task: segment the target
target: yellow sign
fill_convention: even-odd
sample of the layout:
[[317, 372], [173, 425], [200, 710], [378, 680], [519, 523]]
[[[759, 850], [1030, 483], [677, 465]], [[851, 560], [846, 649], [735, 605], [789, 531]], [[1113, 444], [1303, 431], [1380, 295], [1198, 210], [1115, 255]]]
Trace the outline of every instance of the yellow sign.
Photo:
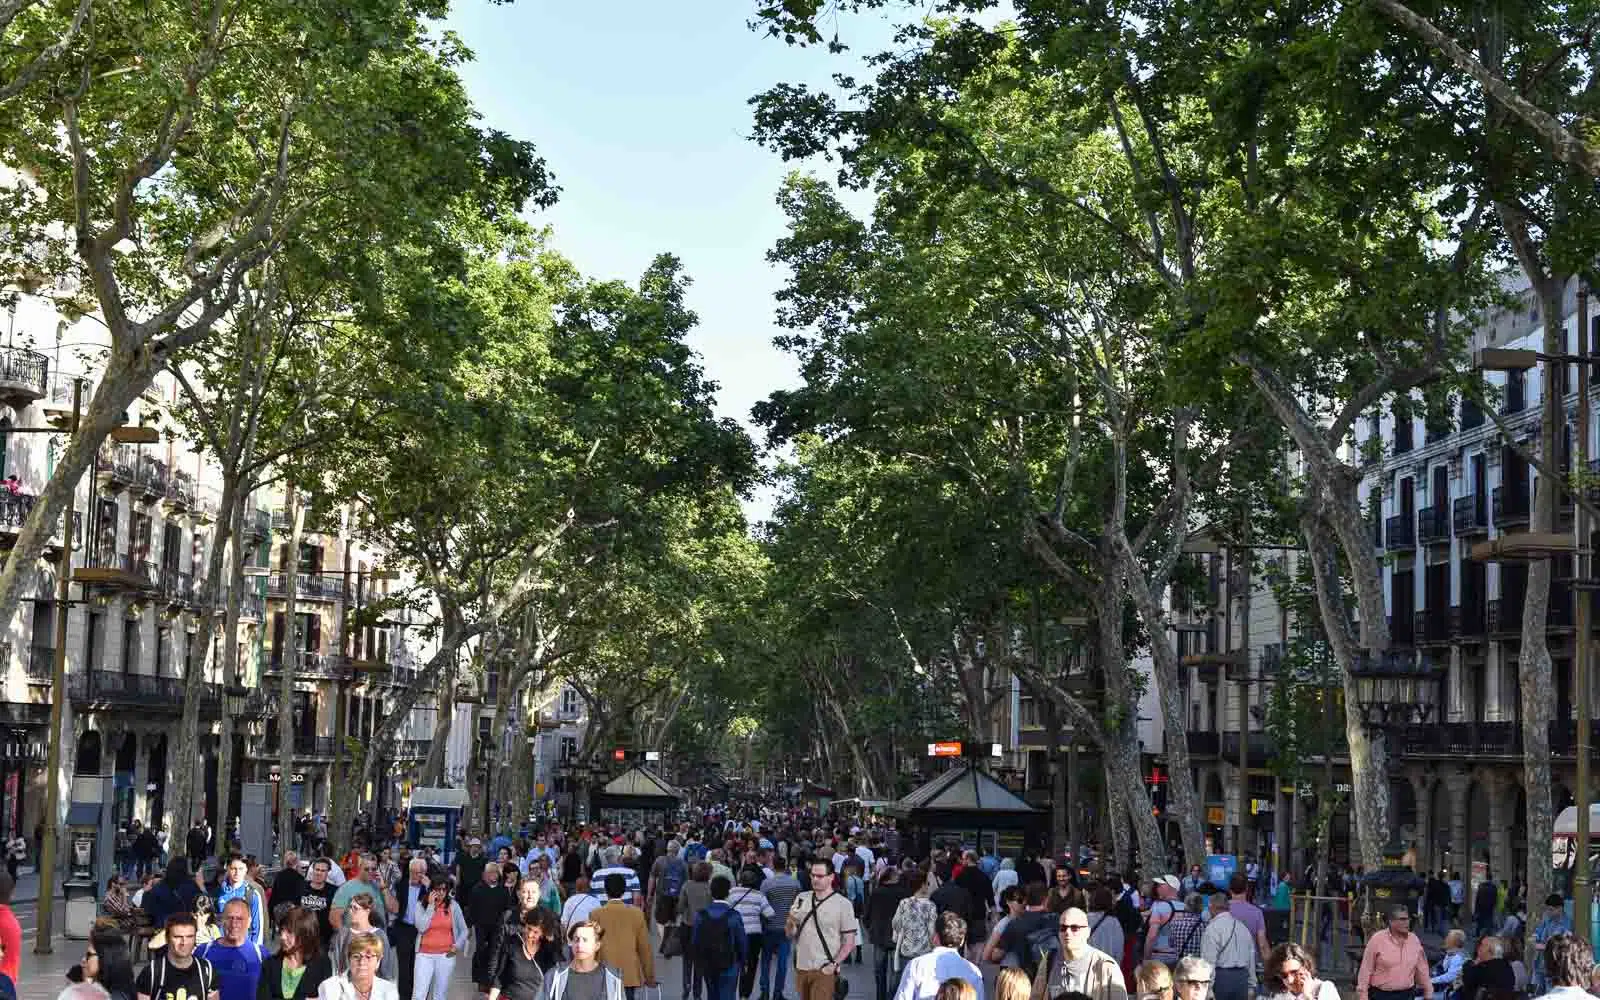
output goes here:
[[536, 796], [543, 797], [546, 793], [546, 785], [542, 782], [537, 782], [535, 788]]
[[1208, 825], [1219, 826], [1224, 824], [1225, 820], [1225, 811], [1223, 806], [1206, 806], [1206, 821]]

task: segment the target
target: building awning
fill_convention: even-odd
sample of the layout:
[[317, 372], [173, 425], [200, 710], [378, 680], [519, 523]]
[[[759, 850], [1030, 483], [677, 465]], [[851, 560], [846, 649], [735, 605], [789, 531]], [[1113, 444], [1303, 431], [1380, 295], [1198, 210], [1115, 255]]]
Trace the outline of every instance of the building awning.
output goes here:
[[1038, 812], [1034, 808], [984, 771], [970, 765], [961, 765], [952, 768], [916, 789], [895, 803], [891, 811], [896, 815], [907, 816], [915, 812], [934, 811], [1010, 814]]

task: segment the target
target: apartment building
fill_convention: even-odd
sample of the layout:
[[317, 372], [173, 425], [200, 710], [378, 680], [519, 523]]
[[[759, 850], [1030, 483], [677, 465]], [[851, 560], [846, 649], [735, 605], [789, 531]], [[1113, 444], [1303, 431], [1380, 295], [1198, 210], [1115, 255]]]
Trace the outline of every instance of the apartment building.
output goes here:
[[[1501, 391], [1499, 413], [1505, 432], [1470, 402], [1446, 412], [1427, 413], [1419, 397], [1407, 410], [1393, 406], [1370, 417], [1360, 431], [1360, 444], [1382, 455], [1368, 466], [1362, 489], [1370, 513], [1374, 546], [1384, 556], [1383, 577], [1394, 645], [1430, 658], [1443, 669], [1431, 720], [1403, 728], [1396, 750], [1400, 761], [1391, 799], [1401, 827], [1413, 831], [1419, 860], [1458, 867], [1487, 859], [1494, 873], [1521, 869], [1525, 857], [1527, 795], [1523, 784], [1518, 660], [1529, 566], [1475, 562], [1469, 556], [1471, 544], [1527, 528], [1539, 474], [1512, 445], [1538, 450], [1541, 401], [1548, 390], [1561, 394], [1565, 419], [1553, 460], [1565, 475], [1572, 471], [1576, 425], [1576, 365], [1558, 365], [1548, 386], [1541, 368], [1487, 376]], [[1553, 775], [1552, 806], [1557, 811], [1572, 803], [1576, 711], [1572, 690], [1573, 625], [1572, 560], [1555, 560], [1547, 624], [1554, 674], [1556, 709], [1550, 735]], [[1542, 317], [1537, 298], [1524, 283], [1507, 283], [1520, 304], [1496, 312], [1474, 337], [1474, 347], [1542, 348], [1545, 321], [1561, 323], [1567, 353], [1576, 349], [1576, 282], [1567, 287], [1561, 317]], [[1558, 531], [1571, 531], [1573, 510], [1570, 494], [1560, 497]], [[1591, 345], [1600, 326], [1592, 318]]]
[[[186, 670], [205, 659], [210, 615], [227, 593], [203, 577], [216, 536], [220, 476], [169, 415], [179, 389], [165, 374], [125, 414], [128, 424], [157, 428], [159, 444], [106, 445], [78, 486], [69, 565], [60, 565], [65, 536], [60, 531], [32, 573], [22, 606], [0, 635], [5, 690], [0, 709], [0, 829], [32, 839], [41, 816], [56, 640], [58, 573], [72, 574], [66, 618], [65, 773], [114, 775], [117, 819], [162, 822], [171, 787]], [[247, 500], [245, 539], [250, 562], [236, 642], [241, 652], [239, 677], [222, 678], [220, 649], [205, 679], [201, 704], [201, 765], [194, 775], [206, 814], [216, 825], [225, 796], [236, 814], [240, 782], [274, 780], [288, 786], [289, 804], [324, 809], [336, 735], [366, 741], [395, 691], [413, 680], [421, 650], [408, 613], [390, 613], [381, 624], [354, 630], [354, 606], [405, 582], [369, 579], [383, 555], [362, 542], [348, 511], [320, 513], [303, 541], [297, 612], [302, 616], [301, 649], [289, 656], [283, 637], [284, 562], [288, 525], [280, 496], [260, 495]], [[90, 319], [68, 324], [43, 300], [24, 296], [9, 316], [7, 339], [0, 356], [0, 547], [14, 540], [66, 444], [75, 382], [82, 381], [86, 406], [105, 346], [103, 331]], [[365, 790], [375, 805], [395, 805], [431, 727], [431, 709], [413, 713], [379, 787]], [[231, 789], [217, 790], [220, 719], [225, 700], [236, 721]], [[277, 772], [276, 727], [285, 720], [295, 731], [295, 766], [286, 783]], [[290, 662], [296, 670], [292, 705], [279, 705], [277, 671]]]

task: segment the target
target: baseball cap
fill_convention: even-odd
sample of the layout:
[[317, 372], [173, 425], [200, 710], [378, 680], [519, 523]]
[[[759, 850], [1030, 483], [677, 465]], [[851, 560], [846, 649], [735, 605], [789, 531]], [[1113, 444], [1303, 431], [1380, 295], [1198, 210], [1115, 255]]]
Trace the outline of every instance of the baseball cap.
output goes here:
[[769, 850], [773, 849], [773, 844], [769, 839], [761, 838], [758, 843], [758, 849], [765, 850]]
[[482, 846], [482, 839], [475, 837], [469, 839], [468, 844], [470, 846]]
[[1181, 880], [1172, 874], [1160, 876], [1156, 881], [1165, 885], [1174, 891], [1181, 891]]

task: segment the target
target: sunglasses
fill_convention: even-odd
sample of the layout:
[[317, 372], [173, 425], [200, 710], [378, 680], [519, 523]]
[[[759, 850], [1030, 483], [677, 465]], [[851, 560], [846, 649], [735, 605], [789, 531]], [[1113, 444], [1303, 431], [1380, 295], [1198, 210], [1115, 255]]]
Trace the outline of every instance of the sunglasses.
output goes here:
[[1207, 986], [1211, 984], [1212, 979], [1181, 979], [1177, 980], [1177, 985], [1194, 985]]
[[1073, 924], [1063, 923], [1059, 925], [1059, 930], [1063, 932], [1075, 932], [1088, 929], [1088, 924]]

